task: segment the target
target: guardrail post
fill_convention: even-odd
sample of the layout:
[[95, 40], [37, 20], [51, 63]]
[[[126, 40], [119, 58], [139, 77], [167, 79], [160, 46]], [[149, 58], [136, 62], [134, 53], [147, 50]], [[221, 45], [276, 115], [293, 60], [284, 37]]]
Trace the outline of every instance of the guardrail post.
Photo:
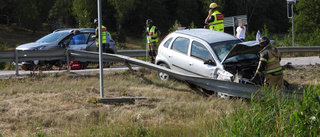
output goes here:
[[69, 51], [70, 50], [66, 49], [66, 53], [67, 63], [67, 72], [70, 73], [70, 62], [69, 55]]
[[14, 75], [18, 76], [19, 75], [19, 71], [18, 58], [18, 50], [15, 50], [15, 61], [16, 67], [15, 65], [16, 74]]

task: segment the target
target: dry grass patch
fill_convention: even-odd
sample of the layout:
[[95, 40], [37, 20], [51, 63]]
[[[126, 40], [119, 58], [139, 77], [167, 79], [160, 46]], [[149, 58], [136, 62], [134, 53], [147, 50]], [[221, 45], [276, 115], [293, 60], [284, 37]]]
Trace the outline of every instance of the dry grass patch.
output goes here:
[[90, 76], [58, 75], [36, 76], [23, 79], [12, 79], [0, 81], [0, 105], [1, 114], [0, 127], [2, 135], [7, 136], [32, 136], [38, 133], [42, 133], [49, 136], [103, 136], [107, 135], [113, 136], [117, 135], [128, 136], [142, 134], [156, 134], [162, 136], [168, 136], [193, 135], [194, 132], [198, 132], [199, 127], [206, 128], [205, 124], [210, 124], [222, 114], [233, 113], [233, 105], [238, 104], [234, 101], [227, 101], [214, 98], [205, 98], [196, 94], [187, 86], [176, 80], [171, 80], [164, 82], [159, 80], [156, 76], [156, 72], [146, 69], [140, 69], [137, 75], [131, 75], [128, 71], [106, 74], [104, 78], [105, 97], [121, 97], [123, 92], [127, 92], [126, 96], [135, 97], [148, 97], [148, 99], [136, 101], [134, 105], [127, 104], [109, 105], [111, 104], [90, 103], [89, 100], [93, 98], [99, 98], [100, 94], [99, 89], [99, 80], [98, 76]]
[[[94, 75], [88, 76], [59, 74], [28, 77], [24, 79], [10, 79], [0, 81], [0, 133], [4, 136], [32, 136], [36, 135], [57, 136], [211, 136], [224, 131], [220, 129], [222, 123], [217, 122], [230, 117], [240, 108], [249, 109], [251, 107], [249, 103], [240, 99], [234, 100], [223, 100], [213, 97], [204, 97], [197, 94], [187, 86], [181, 82], [176, 80], [162, 81], [158, 79], [155, 71], [147, 69], [140, 69], [133, 75], [128, 71], [107, 73], [104, 77], [104, 93], [105, 97], [149, 97], [145, 100], [138, 100], [133, 104], [109, 104], [93, 103], [89, 100], [100, 97], [99, 86], [99, 75]], [[312, 81], [320, 76], [311, 72], [299, 70], [285, 70], [285, 78], [291, 83], [304, 76], [313, 74]], [[291, 75], [297, 72], [297, 76]]]

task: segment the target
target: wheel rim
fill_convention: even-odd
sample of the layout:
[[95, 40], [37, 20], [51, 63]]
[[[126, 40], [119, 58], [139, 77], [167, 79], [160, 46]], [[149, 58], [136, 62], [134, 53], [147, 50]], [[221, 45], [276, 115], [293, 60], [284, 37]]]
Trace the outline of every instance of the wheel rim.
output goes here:
[[162, 80], [167, 80], [169, 77], [169, 75], [163, 72], [159, 72], [159, 78]]
[[[167, 73], [161, 72], [159, 70], [158, 75], [158, 76], [161, 80], [165, 80], [164, 81], [169, 79], [169, 75]], [[160, 64], [161, 67], [170, 68], [165, 64]]]

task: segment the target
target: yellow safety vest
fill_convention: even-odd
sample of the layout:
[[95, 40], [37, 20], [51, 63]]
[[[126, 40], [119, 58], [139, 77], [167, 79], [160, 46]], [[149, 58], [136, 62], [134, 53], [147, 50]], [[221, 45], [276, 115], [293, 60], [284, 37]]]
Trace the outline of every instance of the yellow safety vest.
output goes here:
[[148, 26], [147, 29], [147, 34], [148, 32], [147, 37], [147, 39], [148, 43], [157, 42], [158, 42], [158, 40], [157, 36], [158, 36], [157, 32], [155, 32], [156, 26], [152, 26], [150, 30]]
[[223, 14], [222, 14], [218, 11], [216, 11], [211, 15], [214, 16], [215, 20], [214, 22], [210, 22], [209, 25], [210, 25], [209, 28], [210, 30], [214, 30], [224, 32], [224, 23], [223, 25], [224, 21], [224, 17]]
[[[102, 25], [101, 27], [102, 29], [102, 42], [103, 44], [107, 43], [106, 36], [107, 30], [106, 32], [106, 27]], [[95, 33], [96, 37], [98, 34], [98, 29], [99, 29], [97, 26]], [[99, 45], [99, 40], [96, 40], [96, 45]], [[101, 36], [98, 37], [101, 38]]]

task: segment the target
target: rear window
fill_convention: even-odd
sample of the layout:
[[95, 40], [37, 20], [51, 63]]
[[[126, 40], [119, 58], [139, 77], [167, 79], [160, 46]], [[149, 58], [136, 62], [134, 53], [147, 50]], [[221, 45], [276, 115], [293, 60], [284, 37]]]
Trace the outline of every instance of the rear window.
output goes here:
[[187, 54], [190, 41], [188, 38], [186, 38], [178, 37], [173, 43], [171, 49], [182, 53]]
[[166, 42], [165, 42], [163, 46], [167, 48], [168, 48], [168, 47], [171, 42], [173, 38], [168, 39]]
[[63, 38], [68, 35], [69, 35], [69, 32], [54, 32], [56, 33], [52, 33], [45, 36], [36, 41], [36, 42], [40, 42], [38, 43], [43, 42], [50, 43], [61, 40]]

